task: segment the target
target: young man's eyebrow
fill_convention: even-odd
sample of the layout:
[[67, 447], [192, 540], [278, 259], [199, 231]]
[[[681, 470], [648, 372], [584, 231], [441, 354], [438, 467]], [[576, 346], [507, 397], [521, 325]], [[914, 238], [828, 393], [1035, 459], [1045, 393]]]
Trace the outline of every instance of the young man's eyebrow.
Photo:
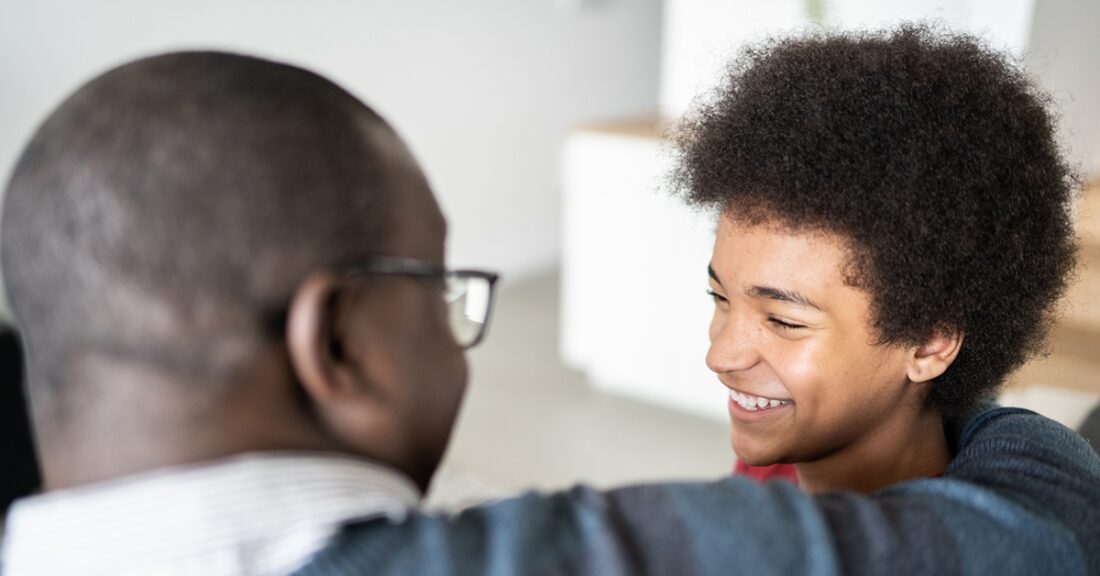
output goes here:
[[810, 299], [797, 292], [783, 289], [764, 286], [754, 286], [745, 293], [750, 296], [770, 299], [794, 304], [819, 310], [823, 310]]
[[[798, 305], [811, 308], [818, 310], [822, 310], [819, 306], [810, 299], [798, 292], [778, 288], [763, 286], [754, 286], [745, 293], [751, 297], [757, 297], [792, 303]], [[715, 281], [720, 287], [722, 284], [711, 264], [708, 264], [707, 268], [709, 277]]]

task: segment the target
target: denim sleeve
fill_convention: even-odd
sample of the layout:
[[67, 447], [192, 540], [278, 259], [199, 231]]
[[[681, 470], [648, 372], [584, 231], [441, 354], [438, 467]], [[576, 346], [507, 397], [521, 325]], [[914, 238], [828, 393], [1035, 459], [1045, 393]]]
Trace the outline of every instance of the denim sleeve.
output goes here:
[[1100, 460], [1078, 436], [1050, 421], [1025, 411], [1000, 409], [983, 412], [958, 433], [958, 452], [944, 478], [908, 482], [869, 496], [845, 493], [808, 496], [786, 482], [758, 484], [740, 477], [709, 483], [656, 484], [601, 492], [584, 487], [549, 495], [529, 494], [451, 516], [413, 515], [405, 523], [369, 522], [352, 527], [304, 568], [301, 574], [594, 574], [605, 575], [628, 574], [813, 574], [1095, 574], [1100, 573], [1100, 532], [1096, 510], [1100, 502]]

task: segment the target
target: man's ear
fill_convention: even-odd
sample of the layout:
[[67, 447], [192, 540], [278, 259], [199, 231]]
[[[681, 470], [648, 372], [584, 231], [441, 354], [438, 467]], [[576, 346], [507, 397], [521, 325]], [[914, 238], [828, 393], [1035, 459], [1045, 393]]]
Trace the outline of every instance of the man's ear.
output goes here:
[[343, 295], [344, 285], [337, 276], [329, 272], [316, 272], [311, 274], [300, 284], [291, 301], [288, 312], [286, 334], [288, 350], [291, 364], [301, 385], [314, 402], [329, 400], [355, 386], [355, 375], [348, 364], [352, 360], [344, 353], [349, 343], [345, 341], [348, 335], [339, 330], [338, 301]]
[[[377, 357], [385, 353], [361, 336], [357, 340], [346, 326], [348, 318], [343, 314], [353, 301], [347, 284], [331, 273], [317, 272], [306, 278], [293, 296], [288, 312], [286, 334], [289, 358], [298, 381], [313, 407], [313, 411], [325, 433], [344, 450], [363, 455], [401, 470], [407, 470], [406, 438], [403, 434], [402, 413], [387, 405], [388, 397], [377, 388], [378, 381], [368, 368], [382, 364]], [[363, 357], [370, 349], [376, 355], [372, 362]]]
[[963, 343], [964, 335], [960, 332], [953, 330], [937, 330], [929, 340], [914, 348], [909, 361], [907, 376], [911, 382], [928, 382], [942, 375], [947, 370], [957, 357]]

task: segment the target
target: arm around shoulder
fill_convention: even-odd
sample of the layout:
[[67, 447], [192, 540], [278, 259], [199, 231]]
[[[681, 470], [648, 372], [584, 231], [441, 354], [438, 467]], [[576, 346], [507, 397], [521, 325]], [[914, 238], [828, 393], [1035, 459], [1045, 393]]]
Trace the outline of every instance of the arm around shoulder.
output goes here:
[[404, 523], [369, 522], [350, 528], [302, 570], [301, 574], [353, 574], [368, 569], [375, 574], [756, 574], [1003, 574], [1032, 573], [1085, 574], [1100, 572], [1100, 528], [1095, 516], [1100, 497], [1100, 460], [1075, 433], [1034, 413], [1012, 409], [986, 409], [969, 418], [957, 431], [957, 454], [944, 478], [908, 482], [869, 496], [844, 493], [810, 496], [783, 482], [759, 484], [737, 477], [710, 483], [657, 484], [601, 492], [583, 487], [550, 495], [529, 494], [449, 516], [414, 514]]

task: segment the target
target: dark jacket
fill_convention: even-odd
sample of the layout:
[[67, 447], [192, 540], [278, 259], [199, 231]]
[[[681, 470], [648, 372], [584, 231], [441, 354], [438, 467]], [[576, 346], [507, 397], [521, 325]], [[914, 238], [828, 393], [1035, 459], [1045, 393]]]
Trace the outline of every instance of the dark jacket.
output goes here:
[[708, 483], [656, 484], [602, 492], [583, 487], [549, 495], [529, 494], [451, 516], [413, 514], [404, 522], [371, 521], [350, 526], [297, 574], [301, 576], [356, 574], [390, 575], [637, 574], [695, 575], [700, 574], [886, 574], [893, 576], [912, 574], [1100, 574], [1100, 459], [1075, 432], [1030, 411], [984, 406], [948, 429], [955, 456], [943, 478], [909, 481], [868, 496], [840, 492], [810, 497], [785, 481], [761, 484], [739, 477]]

